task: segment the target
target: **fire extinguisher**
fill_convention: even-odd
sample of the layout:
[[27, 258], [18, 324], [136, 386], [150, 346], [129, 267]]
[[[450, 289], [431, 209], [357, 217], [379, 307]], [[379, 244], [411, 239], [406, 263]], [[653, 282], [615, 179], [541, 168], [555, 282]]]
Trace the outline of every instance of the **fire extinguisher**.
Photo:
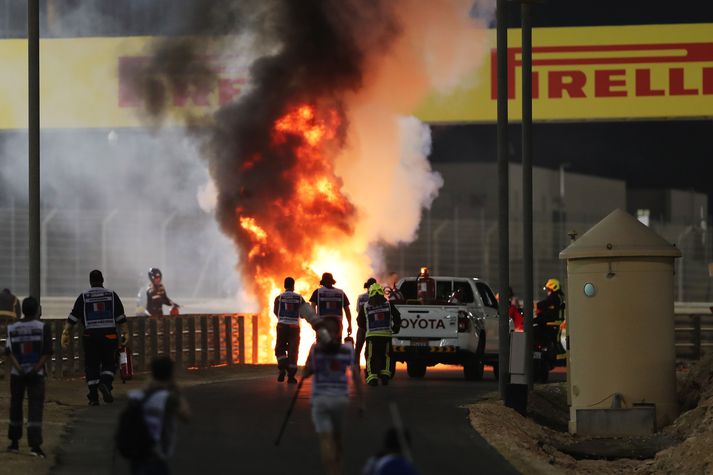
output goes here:
[[128, 346], [121, 346], [119, 349], [118, 355], [120, 374], [123, 383], [126, 383], [126, 381], [132, 379], [133, 375], [133, 369], [131, 352]]

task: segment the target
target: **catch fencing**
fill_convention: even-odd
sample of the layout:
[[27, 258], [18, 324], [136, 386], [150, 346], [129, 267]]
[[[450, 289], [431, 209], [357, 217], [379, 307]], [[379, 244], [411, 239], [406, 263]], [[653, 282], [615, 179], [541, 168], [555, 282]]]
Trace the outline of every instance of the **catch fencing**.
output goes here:
[[[195, 369], [216, 366], [241, 365], [247, 362], [257, 363], [258, 355], [258, 316], [253, 314], [201, 314], [157, 317], [129, 317], [127, 326], [130, 336], [129, 347], [131, 351], [134, 371], [142, 372], [150, 369], [151, 360], [159, 356], [170, 356], [180, 369]], [[81, 341], [81, 324], [73, 327], [69, 346], [66, 351], [61, 348], [60, 340], [65, 320], [53, 319], [46, 321], [52, 333], [53, 355], [47, 365], [48, 376], [58, 378], [84, 375], [84, 354]], [[4, 319], [0, 323], [0, 346], [4, 348], [7, 335], [7, 325], [11, 320]], [[246, 320], [249, 320], [251, 330], [250, 341], [246, 340]], [[251, 354], [247, 356], [248, 348]]]

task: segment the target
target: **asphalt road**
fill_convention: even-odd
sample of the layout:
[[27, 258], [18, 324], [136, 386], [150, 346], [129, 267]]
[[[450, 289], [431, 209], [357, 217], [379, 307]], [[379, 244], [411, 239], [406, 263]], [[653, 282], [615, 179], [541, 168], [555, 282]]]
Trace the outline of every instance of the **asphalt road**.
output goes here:
[[[296, 385], [279, 384], [271, 376], [252, 380], [209, 384], [188, 388], [186, 392], [193, 414], [191, 424], [180, 426], [176, 454], [172, 464], [174, 474], [226, 473], [267, 474], [322, 474], [317, 439], [312, 427], [309, 401], [310, 387], [309, 380], [305, 383], [281, 444], [275, 448], [274, 441]], [[388, 407], [390, 401], [396, 401], [402, 418], [412, 435], [415, 463], [422, 474], [514, 474], [518, 473], [470, 427], [464, 405], [475, 401], [484, 394], [498, 389], [489, 372], [483, 382], [465, 382], [459, 369], [430, 369], [424, 380], [410, 380], [402, 369], [389, 387], [364, 387], [367, 411], [361, 418], [353, 406], [348, 413], [345, 437], [345, 474], [359, 474], [366, 459], [378, 450], [385, 430], [392, 422]], [[79, 413], [74, 434], [82, 434], [69, 440], [60, 465], [52, 473], [128, 473], [126, 466], [120, 459], [111, 460], [110, 436], [120, 403], [104, 413], [105, 421], [85, 418], [86, 410]]]

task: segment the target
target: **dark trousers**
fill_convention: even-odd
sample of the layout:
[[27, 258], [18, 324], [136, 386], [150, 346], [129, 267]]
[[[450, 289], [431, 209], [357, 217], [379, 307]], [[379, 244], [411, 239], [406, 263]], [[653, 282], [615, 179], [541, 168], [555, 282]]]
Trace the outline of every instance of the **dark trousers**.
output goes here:
[[391, 378], [392, 341], [391, 337], [379, 336], [366, 337], [366, 355], [367, 383], [382, 376]]
[[100, 383], [105, 384], [111, 391], [116, 368], [116, 354], [118, 347], [118, 341], [116, 333], [104, 335], [100, 334], [96, 335], [84, 335], [83, 342], [85, 357], [85, 376], [89, 391], [88, 398], [96, 401], [98, 397], [97, 388]]
[[360, 361], [360, 357], [363, 347], [365, 343], [366, 336], [366, 330], [363, 328], [358, 328], [357, 331], [356, 341], [355, 348], [355, 358], [354, 363], [359, 365]]
[[286, 371], [291, 376], [296, 375], [300, 340], [300, 331], [299, 327], [295, 327], [283, 324], [277, 324], [277, 339], [275, 347], [275, 354], [278, 364], [279, 371]]
[[23, 403], [25, 391], [27, 391], [28, 401], [28, 442], [31, 447], [39, 447], [42, 443], [42, 424], [43, 410], [45, 395], [45, 380], [44, 376], [36, 374], [30, 375], [16, 375], [12, 374], [10, 380], [10, 390], [11, 394], [10, 409], [10, 420], [8, 434], [9, 439], [15, 441], [19, 440], [22, 436], [23, 418]]
[[147, 460], [137, 461], [131, 461], [131, 475], [169, 475], [170, 473], [169, 467], [167, 461], [156, 457], [152, 457]]

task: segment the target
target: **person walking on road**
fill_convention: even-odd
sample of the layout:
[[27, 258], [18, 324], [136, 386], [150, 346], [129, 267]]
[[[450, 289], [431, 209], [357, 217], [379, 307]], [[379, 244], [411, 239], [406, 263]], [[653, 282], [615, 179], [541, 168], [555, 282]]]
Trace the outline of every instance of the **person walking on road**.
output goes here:
[[27, 434], [31, 454], [42, 458], [46, 457], [41, 447], [43, 441], [42, 432], [43, 409], [45, 397], [45, 363], [52, 353], [52, 338], [50, 328], [39, 320], [41, 309], [38, 301], [33, 297], [26, 297], [21, 304], [24, 318], [9, 325], [6, 346], [6, 352], [11, 363], [10, 390], [11, 395], [8, 436], [11, 442], [7, 451], [19, 454], [19, 440], [22, 436], [23, 418], [23, 402], [26, 391], [28, 399], [28, 413]]
[[[366, 327], [359, 325], [359, 321], [357, 319], [357, 324], [358, 324], [355, 351], [355, 363], [359, 365], [361, 352], [365, 343], [366, 333]], [[376, 282], [376, 278], [370, 277], [364, 284], [364, 289], [367, 291], [357, 297], [357, 315], [359, 314], [364, 304], [366, 304], [369, 298], [368, 290], [370, 286]]]
[[129, 391], [130, 403], [136, 403], [141, 405], [144, 421], [153, 445], [147, 457], [131, 460], [131, 475], [168, 475], [170, 471], [167, 460], [173, 455], [175, 446], [177, 419], [187, 423], [190, 418], [190, 409], [186, 400], [180, 393], [174, 378], [174, 362], [166, 356], [153, 359], [151, 366], [151, 373], [152, 379], [144, 390]]
[[0, 291], [0, 318], [16, 319], [20, 319], [22, 315], [19, 300], [15, 295], [13, 295], [9, 289], [5, 288]]
[[386, 386], [392, 376], [391, 362], [392, 356], [392, 335], [399, 332], [401, 321], [401, 316], [397, 308], [386, 300], [383, 287], [376, 282], [369, 287], [369, 298], [366, 304], [361, 307], [357, 320], [358, 325], [366, 329], [366, 365], [367, 375], [366, 382], [371, 386], [377, 386], [379, 380]]
[[275, 356], [277, 360], [279, 373], [276, 381], [281, 382], [285, 380], [285, 375], [288, 375], [288, 383], [297, 383], [296, 375], [300, 340], [300, 327], [299, 323], [300, 313], [300, 308], [305, 302], [302, 296], [294, 291], [296, 281], [291, 277], [286, 277], [284, 281], [285, 292], [275, 298], [273, 311], [278, 319], [276, 334]]
[[116, 354], [120, 339], [122, 346], [127, 346], [129, 338], [126, 326], [126, 318], [123, 305], [118, 295], [112, 290], [103, 287], [104, 278], [100, 270], [92, 270], [89, 276], [90, 288], [79, 295], [65, 324], [61, 340], [62, 348], [66, 350], [69, 346], [70, 332], [71, 327], [81, 321], [83, 328], [82, 342], [85, 356], [85, 376], [88, 389], [87, 397], [90, 405], [99, 405], [98, 392], [100, 392], [106, 404], [113, 402], [112, 388], [116, 367]]
[[339, 327], [336, 333], [341, 342], [343, 316], [346, 315], [347, 323], [347, 336], [351, 336], [352, 331], [351, 314], [349, 307], [350, 303], [344, 291], [334, 287], [335, 281], [331, 273], [323, 273], [320, 283], [320, 287], [314, 291], [310, 298], [310, 302], [314, 308], [316, 313], [319, 318], [325, 325]]
[[342, 435], [345, 415], [349, 400], [347, 370], [351, 370], [351, 377], [356, 390], [358, 406], [362, 414], [364, 410], [358, 364], [354, 364], [354, 350], [350, 343], [342, 343], [334, 327], [330, 330], [323, 326], [317, 331], [317, 342], [311, 347], [308, 359], [304, 368], [304, 379], [314, 375], [312, 387], [312, 419], [319, 438], [322, 461], [327, 475], [338, 475], [342, 473], [343, 455]]
[[164, 286], [162, 282], [162, 273], [160, 269], [153, 267], [149, 269], [148, 274], [150, 281], [149, 285], [145, 292], [145, 314], [148, 316], [163, 316], [163, 306], [171, 306], [171, 314], [177, 314], [178, 310], [180, 306], [168, 297]]

